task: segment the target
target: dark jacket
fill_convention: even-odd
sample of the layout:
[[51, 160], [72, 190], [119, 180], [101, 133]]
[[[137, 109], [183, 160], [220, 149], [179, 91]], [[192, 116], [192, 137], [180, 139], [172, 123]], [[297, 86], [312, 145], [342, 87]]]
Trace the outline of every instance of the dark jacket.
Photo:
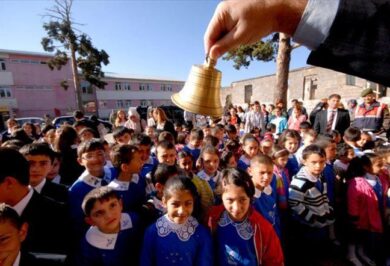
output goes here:
[[46, 180], [46, 182], [42, 189], [41, 194], [42, 195], [54, 200], [54, 201], [62, 203], [67, 203], [68, 201], [68, 189], [66, 186], [59, 184], [54, 183], [48, 180]]
[[[350, 126], [350, 121], [349, 112], [346, 110], [342, 109], [338, 109], [337, 112], [336, 122], [335, 126], [335, 130], [339, 131], [341, 135], [343, 135], [345, 130]], [[314, 124], [314, 130], [319, 134], [324, 134], [330, 133], [326, 131], [327, 123], [327, 110], [323, 110], [319, 112], [318, 112], [315, 119]]]

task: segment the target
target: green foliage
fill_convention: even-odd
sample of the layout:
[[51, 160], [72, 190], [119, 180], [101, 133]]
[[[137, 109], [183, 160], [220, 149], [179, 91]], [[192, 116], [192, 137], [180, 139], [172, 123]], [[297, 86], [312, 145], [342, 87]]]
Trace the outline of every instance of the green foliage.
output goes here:
[[55, 52], [55, 56], [48, 62], [48, 65], [51, 70], [55, 69], [60, 70], [62, 66], [66, 65], [73, 51], [75, 55], [74, 59], [77, 63], [78, 71], [83, 79], [100, 88], [102, 88], [107, 84], [100, 79], [105, 76], [102, 70], [102, 64], [107, 65], [109, 62], [109, 55], [103, 50], [99, 50], [93, 46], [91, 39], [84, 33], [78, 33], [78, 30], [74, 28], [73, 22], [70, 19], [72, 0], [56, 0], [56, 6], [47, 11], [51, 12], [47, 15], [52, 20], [42, 25], [48, 35], [42, 39], [41, 43], [44, 50], [48, 52]]
[[236, 49], [229, 52], [222, 58], [225, 60], [232, 60], [234, 63], [233, 67], [238, 70], [242, 67], [248, 68], [252, 60], [264, 61], [267, 62], [275, 59], [275, 56], [278, 50], [278, 37], [276, 34], [270, 38], [265, 40], [261, 40], [256, 43], [252, 45], [242, 45]]

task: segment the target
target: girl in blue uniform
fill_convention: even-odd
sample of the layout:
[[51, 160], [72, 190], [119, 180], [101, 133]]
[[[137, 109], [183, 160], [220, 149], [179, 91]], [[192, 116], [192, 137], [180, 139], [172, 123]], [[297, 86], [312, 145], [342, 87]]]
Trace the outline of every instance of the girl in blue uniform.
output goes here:
[[290, 154], [289, 155], [288, 161], [286, 166], [289, 176], [290, 179], [297, 174], [300, 168], [298, 160], [295, 154], [299, 147], [301, 141], [301, 137], [298, 131], [290, 129], [287, 129], [280, 135], [279, 140], [279, 145], [281, 148], [285, 148]]
[[146, 230], [141, 255], [141, 261], [140, 265], [146, 266], [151, 265], [181, 265], [185, 266], [196, 265], [213, 265], [211, 238], [207, 229], [198, 223], [196, 219], [191, 216], [197, 195], [196, 189], [194, 185], [188, 177], [172, 177], [165, 184], [163, 195], [163, 203], [167, 210], [167, 214], [159, 218], [156, 223], [152, 225]]

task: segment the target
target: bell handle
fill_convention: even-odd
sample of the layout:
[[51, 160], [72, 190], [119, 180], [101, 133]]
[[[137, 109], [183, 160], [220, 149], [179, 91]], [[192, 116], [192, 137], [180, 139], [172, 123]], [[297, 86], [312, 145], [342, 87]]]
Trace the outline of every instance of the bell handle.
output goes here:
[[214, 68], [217, 62], [218, 61], [212, 58], [208, 55], [207, 54], [205, 60], [204, 65], [209, 68]]

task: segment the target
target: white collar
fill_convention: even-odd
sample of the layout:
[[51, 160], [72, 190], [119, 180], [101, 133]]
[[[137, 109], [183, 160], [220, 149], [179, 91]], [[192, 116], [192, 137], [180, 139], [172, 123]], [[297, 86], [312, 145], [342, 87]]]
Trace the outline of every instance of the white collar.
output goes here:
[[182, 224], [177, 224], [175, 223], [169, 219], [167, 214], [158, 219], [156, 223], [157, 232], [160, 237], [164, 237], [170, 234], [171, 232], [176, 234], [181, 241], [185, 241], [189, 240], [192, 235], [194, 234], [196, 229], [199, 224], [196, 219], [192, 217], [192, 216], [188, 218], [186, 222]]
[[40, 195], [41, 193], [41, 192], [46, 182], [46, 178], [44, 178], [37, 186], [33, 187]]
[[260, 198], [262, 194], [271, 195], [273, 190], [272, 191], [272, 187], [269, 185], [267, 186], [262, 190], [264, 191], [262, 191], [257, 188], [255, 188], [255, 193], [254, 197], [256, 198]]
[[254, 231], [250, 223], [249, 223], [247, 218], [245, 218], [245, 220], [241, 222], [236, 222], [232, 220], [226, 210], [222, 213], [222, 214], [218, 222], [218, 226], [225, 227], [230, 224], [236, 228], [237, 233], [241, 238], [245, 240], [249, 240], [254, 234]]
[[203, 179], [209, 182], [211, 180], [212, 180], [216, 183], [219, 179], [220, 177], [220, 173], [218, 170], [214, 176], [210, 176], [206, 173], [205, 172], [203, 169], [202, 171], [198, 172], [197, 176], [198, 176]]
[[28, 204], [32, 197], [34, 192], [34, 188], [33, 190], [30, 186], [29, 189], [29, 191], [23, 199], [19, 201], [16, 205], [13, 206], [13, 209], [17, 212], [19, 216], [21, 216], [24, 210]]
[[110, 187], [117, 191], [126, 191], [129, 189], [130, 183], [133, 183], [138, 184], [139, 179], [139, 175], [137, 174], [133, 174], [131, 181], [121, 181], [117, 179], [112, 180], [108, 185], [108, 187]]
[[319, 175], [318, 177], [314, 176], [307, 171], [306, 167], [303, 167], [304, 175], [303, 173], [302, 177], [310, 181], [315, 183], [316, 182], [319, 180]]
[[88, 170], [85, 170], [79, 178], [79, 180], [93, 187], [100, 187], [101, 185], [102, 180], [109, 180], [111, 176], [110, 170], [108, 168], [104, 167], [104, 177], [102, 178], [96, 177], [89, 174]]
[[[115, 248], [116, 240], [117, 242], [118, 233], [111, 234], [107, 234], [102, 232], [95, 226], [91, 226], [88, 230], [86, 234], [86, 239], [89, 244], [99, 249], [112, 250]], [[130, 215], [126, 213], [122, 213], [121, 218], [120, 225], [121, 223], [120, 231], [126, 230], [132, 228], [132, 223]]]
[[337, 112], [338, 111], [337, 107], [336, 109], [327, 109], [327, 111], [328, 113], [333, 112]]
[[13, 266], [19, 266], [20, 264], [21, 253], [20, 250], [13, 264]]

